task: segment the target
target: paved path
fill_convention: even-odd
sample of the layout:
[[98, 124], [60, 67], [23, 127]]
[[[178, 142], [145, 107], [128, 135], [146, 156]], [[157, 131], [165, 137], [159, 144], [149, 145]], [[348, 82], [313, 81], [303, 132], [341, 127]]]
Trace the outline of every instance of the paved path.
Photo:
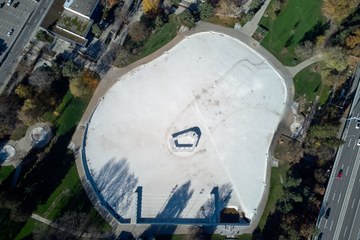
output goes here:
[[241, 30], [244, 33], [249, 36], [252, 36], [254, 32], [255, 32], [262, 17], [269, 4], [271, 0], [266, 0], [260, 9], [249, 22], [246, 23]]
[[320, 54], [318, 55], [316, 55], [306, 60], [295, 66], [291, 67], [287, 67], [288, 71], [290, 72], [292, 77], [293, 77], [299, 72], [303, 69], [315, 63], [323, 60], [323, 56]]
[[[112, 67], [105, 77], [100, 82], [87, 108], [75, 133], [72, 140], [76, 147], [77, 148], [82, 146], [82, 139], [84, 131], [84, 127], [88, 121], [99, 100], [107, 91], [121, 76], [137, 67], [147, 63], [159, 57], [165, 52], [169, 50], [185, 38], [190, 35], [197, 33], [209, 31], [219, 32], [238, 39], [262, 55], [265, 59], [273, 68], [277, 70], [284, 80], [284, 83], [287, 89], [287, 97], [286, 106], [283, 115], [284, 120], [291, 112], [291, 106], [293, 102], [294, 88], [291, 74], [276, 58], [259, 44], [259, 43], [242, 32], [216, 25], [204, 22], [199, 22], [196, 28], [179, 33], [173, 40], [152, 54], [129, 65], [123, 68], [118, 68]], [[83, 164], [82, 166], [81, 154], [77, 154], [76, 164], [79, 176], [86, 192], [96, 208], [100, 213], [116, 230], [117, 234], [125, 230], [136, 234], [142, 232], [146, 226], [143, 223], [142, 225], [120, 224], [101, 206], [87, 180], [85, 174]], [[266, 185], [261, 202], [257, 210], [257, 215], [253, 218], [250, 227], [242, 227], [240, 233], [251, 233], [257, 226], [266, 204], [270, 183], [271, 157], [269, 157], [266, 180]], [[179, 226], [175, 233], [180, 234], [189, 233], [189, 226]], [[272, 152], [275, 144], [273, 142], [269, 150]]]

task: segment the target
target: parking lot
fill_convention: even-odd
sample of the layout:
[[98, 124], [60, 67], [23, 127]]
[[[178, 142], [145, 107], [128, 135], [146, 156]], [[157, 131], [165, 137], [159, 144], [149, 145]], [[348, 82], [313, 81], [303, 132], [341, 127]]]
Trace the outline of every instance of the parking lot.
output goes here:
[[[6, 0], [0, 0], [0, 53], [5, 53], [10, 48], [28, 19], [35, 8], [36, 3], [32, 0], [18, 0], [12, 1], [9, 7]], [[0, 54], [0, 62], [1, 58], [6, 54]]]

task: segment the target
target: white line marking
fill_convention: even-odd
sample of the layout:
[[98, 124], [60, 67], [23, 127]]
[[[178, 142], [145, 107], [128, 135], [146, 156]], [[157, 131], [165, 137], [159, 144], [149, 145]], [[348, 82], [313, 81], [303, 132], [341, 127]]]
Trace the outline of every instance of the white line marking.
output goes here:
[[344, 164], [342, 164], [341, 169], [345, 168], [344, 167]]
[[331, 231], [333, 224], [333, 220], [332, 220], [329, 230]]
[[351, 144], [352, 140], [352, 138], [349, 138], [349, 141], [347, 147], [349, 148]]
[[355, 197], [352, 202], [352, 204], [351, 208], [353, 208], [354, 207]]
[[345, 176], [347, 176], [349, 170], [349, 166], [348, 166], [346, 171]]
[[339, 203], [341, 196], [342, 193], [340, 192], [338, 199], [338, 203]]
[[328, 221], [327, 219], [326, 219], [325, 222], [324, 227], [325, 229]]
[[347, 225], [344, 231], [344, 235], [343, 236], [345, 237], [347, 229]]
[[356, 142], [353, 147], [354, 150], [357, 145]]
[[335, 191], [332, 198], [332, 200], [334, 200], [336, 193]]

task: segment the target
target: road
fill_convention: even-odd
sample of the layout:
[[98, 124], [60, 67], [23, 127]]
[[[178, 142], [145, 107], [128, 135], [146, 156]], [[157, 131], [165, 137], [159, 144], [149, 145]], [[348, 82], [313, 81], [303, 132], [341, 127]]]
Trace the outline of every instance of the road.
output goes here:
[[25, 25], [21, 31], [21, 32], [15, 41], [8, 55], [4, 61], [0, 68], [0, 94], [3, 92], [11, 77], [15, 70], [17, 65], [22, 57], [21, 54], [22, 51], [25, 47], [28, 42], [32, 37], [35, 31], [40, 24], [42, 20], [45, 16], [53, 1], [54, 0], [41, 0], [36, 7], [34, 11]]
[[[345, 142], [339, 149], [332, 172], [319, 216], [317, 225], [323, 235], [322, 236], [322, 240], [339, 239], [347, 239], [356, 240], [360, 239], [360, 188], [358, 187], [360, 183], [360, 148], [357, 144], [360, 138], [360, 128], [356, 128], [357, 117], [360, 120], [360, 91], [358, 87], [350, 113], [350, 119], [345, 124], [344, 132], [342, 137]], [[355, 79], [359, 79], [360, 75], [360, 68], [358, 68]], [[341, 179], [337, 177], [341, 168], [343, 172]], [[325, 216], [326, 211], [331, 211], [327, 220]]]

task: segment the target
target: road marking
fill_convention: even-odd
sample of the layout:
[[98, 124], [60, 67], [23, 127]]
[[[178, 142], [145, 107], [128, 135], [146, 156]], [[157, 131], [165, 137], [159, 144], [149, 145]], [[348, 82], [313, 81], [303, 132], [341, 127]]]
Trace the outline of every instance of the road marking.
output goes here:
[[349, 142], [347, 147], [349, 148], [352, 140], [352, 137], [351, 139], [350, 137]]
[[357, 145], [355, 142], [353, 148], [354, 150]]
[[347, 229], [347, 225], [346, 227], [343, 235], [345, 237]]
[[328, 221], [327, 219], [326, 219], [325, 222], [324, 227], [325, 229]]
[[351, 208], [353, 208], [354, 207], [355, 197], [352, 202], [352, 204]]
[[339, 203], [341, 196], [342, 193], [340, 192], [338, 199], [338, 203]]
[[333, 220], [332, 220], [329, 230], [331, 231], [333, 224]]
[[349, 166], [348, 166], [346, 171], [345, 176], [347, 176], [349, 170]]
[[[357, 208], [355, 212], [355, 219], [358, 213], [359, 208], [360, 198], [357, 205]], [[352, 234], [351, 234], [353, 230], [353, 228], [355, 224], [353, 221], [350, 231], [349, 236], [351, 237]]]
[[334, 192], [332, 200], [334, 200], [336, 193], [337, 192]]

